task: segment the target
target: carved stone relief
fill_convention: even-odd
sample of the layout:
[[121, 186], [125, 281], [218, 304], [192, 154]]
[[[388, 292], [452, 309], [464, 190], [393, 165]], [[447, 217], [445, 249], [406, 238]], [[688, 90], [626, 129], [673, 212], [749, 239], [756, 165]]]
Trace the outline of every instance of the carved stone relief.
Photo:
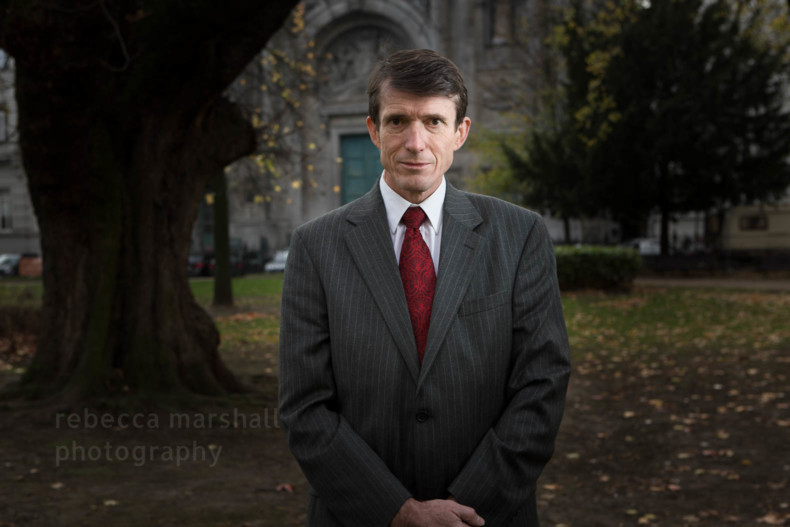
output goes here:
[[353, 28], [341, 34], [326, 47], [320, 72], [322, 84], [319, 94], [322, 100], [335, 102], [364, 99], [368, 77], [376, 62], [396, 50], [406, 47], [405, 39], [386, 28], [375, 26], [364, 26]]

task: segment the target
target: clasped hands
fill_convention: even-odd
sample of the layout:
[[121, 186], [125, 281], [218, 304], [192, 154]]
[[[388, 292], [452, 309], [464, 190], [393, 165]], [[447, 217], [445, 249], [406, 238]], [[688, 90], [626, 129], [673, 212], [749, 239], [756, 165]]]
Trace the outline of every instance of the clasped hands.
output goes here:
[[439, 499], [421, 502], [411, 498], [406, 501], [390, 523], [390, 527], [462, 527], [467, 526], [482, 527], [485, 523], [484, 519], [478, 515], [474, 509], [460, 504], [452, 496], [445, 500]]

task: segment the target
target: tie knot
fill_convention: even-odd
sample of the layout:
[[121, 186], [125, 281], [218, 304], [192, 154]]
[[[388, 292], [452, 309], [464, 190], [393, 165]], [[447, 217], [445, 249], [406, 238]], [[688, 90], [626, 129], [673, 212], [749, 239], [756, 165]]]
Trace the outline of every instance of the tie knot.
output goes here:
[[426, 219], [426, 215], [421, 207], [409, 207], [403, 215], [402, 220], [407, 228], [419, 228]]

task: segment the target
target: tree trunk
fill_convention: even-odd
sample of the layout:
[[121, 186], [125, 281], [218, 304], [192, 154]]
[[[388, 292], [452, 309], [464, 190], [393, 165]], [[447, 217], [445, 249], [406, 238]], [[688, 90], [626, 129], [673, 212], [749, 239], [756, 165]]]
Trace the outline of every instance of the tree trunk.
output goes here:
[[564, 236], [564, 240], [566, 244], [570, 244], [571, 242], [571, 238], [570, 219], [566, 216], [563, 217]]
[[214, 291], [213, 306], [233, 306], [231, 254], [229, 235], [229, 211], [227, 189], [227, 181], [224, 171], [220, 171], [213, 179], [211, 186], [214, 191], [214, 200], [213, 204], [214, 212]]
[[666, 173], [658, 163], [654, 164], [654, 171], [658, 181], [660, 224], [660, 252], [661, 256], [666, 256], [670, 254], [669, 233], [669, 223], [671, 211], [670, 210], [669, 195], [670, 191]]
[[219, 10], [211, 0], [184, 2], [163, 0], [140, 10], [137, 3], [106, 0], [99, 2], [0, 0], [0, 11], [6, 18], [0, 26], [0, 44], [15, 57], [20, 144], [31, 197], [38, 219], [43, 257], [44, 300], [38, 349], [19, 387], [33, 396], [53, 395], [69, 400], [127, 394], [153, 399], [182, 394], [220, 394], [244, 389], [218, 357], [219, 335], [210, 317], [193, 299], [186, 272], [190, 235], [207, 182], [231, 162], [255, 148], [255, 132], [237, 108], [220, 95], [282, 23], [296, 1], [265, 3], [254, 0], [229, 0]]
[[660, 228], [660, 247], [661, 255], [665, 256], [670, 254], [669, 231], [669, 227], [670, 213], [665, 206], [662, 205], [660, 212], [660, 219], [661, 223]]
[[[71, 397], [80, 398], [132, 390], [140, 394], [187, 392], [217, 394], [242, 388], [218, 357], [219, 335], [211, 319], [193, 299], [186, 273], [190, 234], [208, 175], [222, 170], [222, 160], [192, 154], [222, 130], [227, 138], [237, 138], [225, 145], [226, 162], [252, 148], [253, 140], [246, 121], [228, 103], [220, 101], [205, 113], [203, 127], [179, 132], [177, 123], [156, 119], [157, 111], [146, 117], [146, 131], [140, 136], [152, 139], [132, 147], [130, 152], [118, 151], [112, 140], [121, 141], [109, 126], [99, 120], [86, 121], [84, 131], [67, 126], [54, 137], [25, 140], [25, 163], [31, 194], [40, 224], [45, 292], [42, 317], [45, 322], [36, 354], [23, 379], [23, 385], [47, 390], [65, 388]], [[20, 103], [20, 120], [26, 120], [29, 105]], [[24, 86], [25, 71], [19, 71], [19, 85]], [[168, 178], [169, 170], [178, 170], [179, 178]], [[69, 139], [70, 133], [81, 138], [81, 145]], [[81, 170], [82, 178], [69, 177]], [[130, 164], [119, 162], [125, 156]]]

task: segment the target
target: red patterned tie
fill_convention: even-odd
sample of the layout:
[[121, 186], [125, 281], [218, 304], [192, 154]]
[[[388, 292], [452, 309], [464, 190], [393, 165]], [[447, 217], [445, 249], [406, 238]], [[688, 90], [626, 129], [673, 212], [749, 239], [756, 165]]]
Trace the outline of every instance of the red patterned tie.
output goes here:
[[426, 218], [425, 212], [419, 207], [411, 207], [403, 214], [402, 221], [407, 227], [400, 255], [399, 268], [405, 292], [416, 342], [420, 363], [422, 363], [426, 345], [436, 281], [434, 266], [430, 252], [421, 234], [419, 229]]

